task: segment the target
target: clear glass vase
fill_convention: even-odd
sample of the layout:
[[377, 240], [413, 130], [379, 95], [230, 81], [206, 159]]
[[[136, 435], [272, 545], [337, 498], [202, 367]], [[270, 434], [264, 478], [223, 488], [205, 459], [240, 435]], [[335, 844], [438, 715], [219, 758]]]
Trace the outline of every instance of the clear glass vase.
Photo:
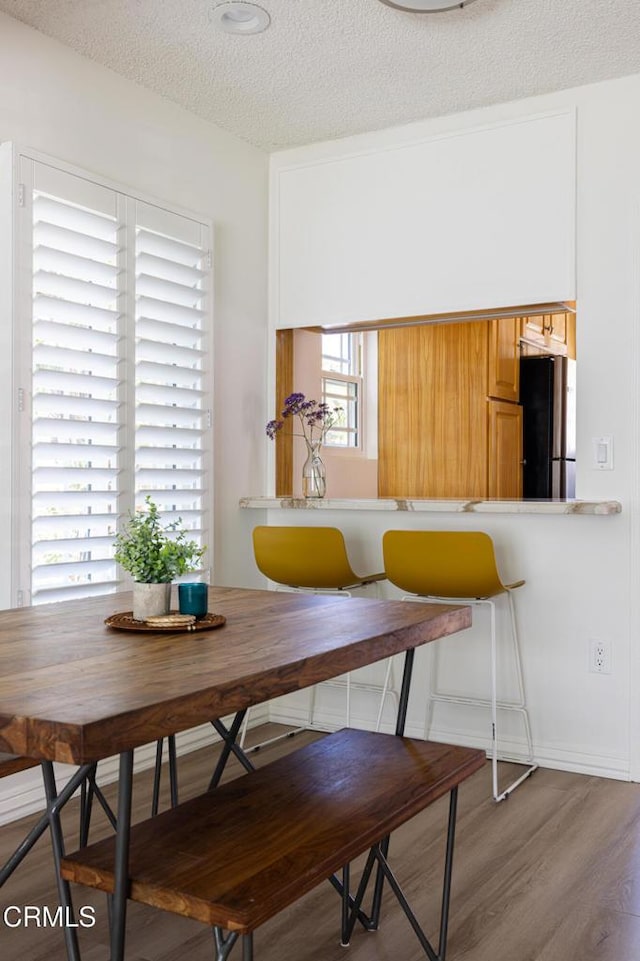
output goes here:
[[313, 498], [324, 498], [326, 490], [326, 471], [325, 466], [320, 456], [321, 441], [311, 443], [307, 442], [307, 458], [302, 469], [302, 482], [303, 496], [308, 499]]

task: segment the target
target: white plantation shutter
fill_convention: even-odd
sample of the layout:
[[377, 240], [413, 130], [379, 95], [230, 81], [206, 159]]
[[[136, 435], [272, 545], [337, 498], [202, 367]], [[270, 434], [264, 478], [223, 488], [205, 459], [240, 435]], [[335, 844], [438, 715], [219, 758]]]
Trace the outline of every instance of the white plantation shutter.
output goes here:
[[175, 217], [138, 203], [136, 221], [136, 348], [135, 352], [136, 452], [135, 479], [138, 505], [149, 492], [167, 520], [181, 519], [195, 540], [202, 543], [203, 499], [206, 493], [205, 440], [210, 418], [205, 378], [206, 344], [205, 278], [209, 269], [208, 254], [201, 225]]
[[124, 576], [113, 560], [113, 538], [120, 520], [150, 493], [167, 523], [180, 517], [198, 543], [211, 543], [206, 498], [210, 478], [209, 227], [183, 215], [167, 211], [49, 165], [21, 157], [24, 206], [22, 252], [30, 270], [21, 269], [22, 285], [19, 314], [30, 313], [29, 338], [21, 315], [19, 337], [22, 341], [22, 435], [18, 493], [24, 507], [19, 523], [19, 603], [38, 603], [117, 590]]
[[32, 532], [31, 591], [34, 602], [100, 592], [114, 584], [117, 576], [111, 551], [117, 515], [119, 449], [118, 442], [118, 224], [115, 216], [83, 208], [34, 188], [32, 198], [33, 251], [32, 430]]

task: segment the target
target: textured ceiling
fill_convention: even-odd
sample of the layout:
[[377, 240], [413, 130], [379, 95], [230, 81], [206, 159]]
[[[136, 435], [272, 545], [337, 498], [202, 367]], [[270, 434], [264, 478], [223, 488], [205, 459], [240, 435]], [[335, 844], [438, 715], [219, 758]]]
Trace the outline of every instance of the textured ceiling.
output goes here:
[[1, 10], [261, 148], [272, 150], [381, 128], [632, 73], [640, 72], [640, 2], [636, 0], [478, 0], [466, 8], [438, 14], [414, 14], [396, 10], [375, 0], [258, 0], [271, 13], [271, 29], [255, 36], [231, 36], [214, 29], [210, 12], [219, 0], [0, 0]]

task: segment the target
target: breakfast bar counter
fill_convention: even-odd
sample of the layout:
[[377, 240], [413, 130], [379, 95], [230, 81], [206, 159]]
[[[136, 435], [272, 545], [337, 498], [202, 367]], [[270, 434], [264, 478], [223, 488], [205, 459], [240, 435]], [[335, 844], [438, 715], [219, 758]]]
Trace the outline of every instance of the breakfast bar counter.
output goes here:
[[270, 510], [274, 509], [397, 512], [430, 513], [525, 514], [564, 515], [609, 515], [621, 513], [622, 508], [620, 502], [613, 500], [596, 501], [576, 500], [499, 500], [451, 499], [371, 498], [314, 498], [263, 496], [245, 496], [239, 500], [239, 508]]

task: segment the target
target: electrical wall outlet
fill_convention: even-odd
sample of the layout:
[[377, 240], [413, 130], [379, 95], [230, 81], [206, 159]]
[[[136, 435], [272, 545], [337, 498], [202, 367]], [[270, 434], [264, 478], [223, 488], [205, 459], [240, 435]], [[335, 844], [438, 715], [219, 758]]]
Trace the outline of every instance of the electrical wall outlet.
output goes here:
[[589, 643], [589, 671], [593, 673], [606, 674], [611, 674], [611, 648], [608, 642], [598, 639], [591, 639]]

